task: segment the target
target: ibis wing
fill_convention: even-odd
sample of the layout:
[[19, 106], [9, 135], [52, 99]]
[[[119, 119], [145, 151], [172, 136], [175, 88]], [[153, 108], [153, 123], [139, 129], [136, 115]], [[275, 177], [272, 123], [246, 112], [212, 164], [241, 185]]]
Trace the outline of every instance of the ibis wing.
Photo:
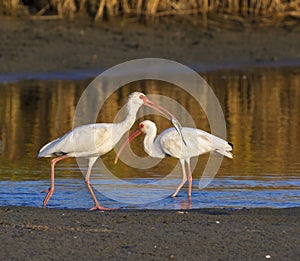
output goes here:
[[177, 158], [188, 158], [200, 155], [211, 151], [215, 151], [229, 157], [230, 155], [225, 152], [231, 148], [227, 142], [211, 134], [201, 130], [187, 127], [183, 127], [182, 131], [186, 144], [183, 143], [182, 140], [174, 128], [167, 129], [159, 135], [160, 143], [162, 149], [165, 153]]
[[67, 133], [63, 136], [51, 142], [46, 145], [40, 150], [39, 157], [56, 156], [54, 155], [66, 154], [70, 156], [76, 156], [80, 157], [91, 156], [95, 154], [101, 155], [111, 150], [112, 146], [111, 132], [111, 128], [109, 124], [90, 124], [75, 128], [71, 131]]

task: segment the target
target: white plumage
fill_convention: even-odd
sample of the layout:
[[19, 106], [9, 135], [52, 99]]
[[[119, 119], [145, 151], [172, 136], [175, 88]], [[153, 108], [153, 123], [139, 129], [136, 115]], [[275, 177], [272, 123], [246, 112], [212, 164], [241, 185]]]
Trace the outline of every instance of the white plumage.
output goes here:
[[100, 156], [106, 153], [112, 149], [116, 142], [113, 142], [113, 137], [112, 132], [115, 128], [115, 124], [89, 124], [87, 125], [79, 126], [70, 131], [61, 137], [49, 143], [42, 147], [37, 157], [48, 157], [65, 155], [66, 154], [70, 157], [85, 157]]
[[180, 129], [184, 139], [184, 143], [178, 132], [173, 128], [165, 129], [161, 134], [156, 137], [157, 132], [157, 128], [154, 122], [147, 120], [139, 123], [139, 129], [130, 136], [124, 143], [118, 152], [115, 161], [116, 164], [119, 156], [126, 145], [132, 140], [140, 134], [144, 132], [145, 136], [143, 143], [145, 152], [150, 156], [156, 158], [163, 158], [167, 156], [171, 156], [179, 159], [182, 167], [182, 181], [172, 196], [175, 197], [181, 188], [187, 180], [187, 177], [185, 167], [186, 162], [188, 169], [188, 184], [189, 182], [188, 196], [191, 197], [192, 175], [190, 165], [190, 158], [201, 155], [205, 153], [213, 151], [232, 159], [232, 146], [226, 141], [202, 130], [194, 128], [184, 127]]
[[45, 206], [51, 197], [54, 191], [54, 167], [57, 162], [68, 157], [83, 157], [89, 159], [87, 173], [85, 177], [86, 185], [90, 192], [95, 203], [95, 205], [92, 209], [106, 210], [107, 208], [102, 207], [97, 200], [90, 184], [90, 180], [91, 170], [98, 157], [110, 151], [125, 133], [127, 131], [131, 128], [135, 121], [137, 112], [142, 105], [145, 105], [156, 110], [164, 116], [169, 118], [174, 124], [175, 128], [179, 129], [179, 124], [172, 114], [162, 107], [153, 103], [143, 93], [137, 92], [133, 92], [129, 97], [127, 101], [127, 114], [125, 120], [119, 123], [108, 123], [90, 124], [77, 127], [67, 133], [61, 137], [49, 143], [42, 147], [37, 157], [56, 157], [51, 162], [51, 185], [42, 205]]

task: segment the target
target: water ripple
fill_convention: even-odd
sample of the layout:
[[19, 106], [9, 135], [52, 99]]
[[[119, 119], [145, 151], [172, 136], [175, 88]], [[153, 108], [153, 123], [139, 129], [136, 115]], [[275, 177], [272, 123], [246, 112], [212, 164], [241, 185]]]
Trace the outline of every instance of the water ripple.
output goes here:
[[[187, 197], [187, 187], [183, 188], [175, 199], [170, 196], [159, 201], [147, 204], [125, 204], [109, 199], [99, 192], [95, 194], [103, 206], [114, 207], [126, 209], [170, 209], [225, 208], [251, 208], [264, 207], [277, 208], [300, 207], [300, 179], [281, 180], [277, 181], [272, 180], [266, 181], [257, 181], [241, 179], [235, 179], [217, 178], [204, 190], [198, 190], [196, 180], [193, 184], [192, 200], [190, 202]], [[17, 206], [32, 206], [41, 207], [45, 194], [41, 192], [49, 187], [49, 181], [45, 180], [34, 180], [32, 181], [23, 181], [19, 182], [7, 181], [0, 181], [0, 206], [7, 206], [12, 205]], [[87, 209], [93, 206], [93, 202], [86, 187], [83, 179], [61, 179], [56, 179], [56, 190], [48, 204], [49, 208]], [[129, 181], [136, 183], [147, 183], [155, 180], [134, 179]], [[107, 179], [102, 185], [115, 188], [116, 184], [110, 183]], [[164, 187], [160, 187], [160, 190], [169, 190], [168, 186]], [[126, 193], [130, 196], [131, 189], [127, 189]], [[172, 182], [179, 182], [179, 180], [173, 180]]]

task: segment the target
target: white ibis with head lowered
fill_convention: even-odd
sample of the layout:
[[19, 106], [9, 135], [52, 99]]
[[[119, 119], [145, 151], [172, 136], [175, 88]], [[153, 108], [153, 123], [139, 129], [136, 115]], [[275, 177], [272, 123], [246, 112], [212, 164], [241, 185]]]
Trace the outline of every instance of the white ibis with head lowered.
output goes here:
[[[182, 180], [181, 182], [172, 196], [175, 197], [188, 179], [188, 196], [191, 197], [192, 185], [192, 174], [190, 166], [190, 158], [209, 152], [214, 151], [227, 157], [232, 159], [232, 145], [226, 141], [202, 130], [194, 128], [184, 127], [181, 128], [181, 134], [184, 138], [184, 141], [173, 127], [165, 130], [159, 135], [156, 138], [157, 128], [154, 122], [146, 120], [139, 124], [139, 129], [130, 136], [123, 144], [116, 155], [115, 162], [116, 163], [122, 151], [129, 142], [142, 133], [146, 134], [145, 135], [143, 143], [145, 152], [150, 156], [156, 158], [164, 158], [167, 156], [171, 156], [179, 159], [182, 167]], [[187, 164], [188, 178], [186, 174], [185, 163]]]
[[90, 183], [90, 177], [92, 168], [98, 157], [109, 152], [121, 138], [133, 125], [136, 119], [136, 115], [140, 107], [143, 105], [147, 106], [157, 111], [164, 116], [170, 119], [176, 129], [180, 132], [180, 125], [173, 115], [164, 108], [154, 103], [147, 98], [145, 94], [138, 92], [134, 92], [128, 97], [127, 104], [127, 115], [123, 122], [115, 123], [98, 123], [85, 125], [77, 127], [55, 140], [43, 146], [39, 152], [38, 157], [56, 157], [51, 162], [51, 185], [43, 202], [44, 208], [54, 192], [54, 167], [57, 162], [69, 157], [82, 157], [88, 159], [88, 166], [85, 181], [88, 189], [94, 201], [95, 206], [89, 210], [97, 209], [104, 210], [109, 209], [100, 205], [97, 200]]

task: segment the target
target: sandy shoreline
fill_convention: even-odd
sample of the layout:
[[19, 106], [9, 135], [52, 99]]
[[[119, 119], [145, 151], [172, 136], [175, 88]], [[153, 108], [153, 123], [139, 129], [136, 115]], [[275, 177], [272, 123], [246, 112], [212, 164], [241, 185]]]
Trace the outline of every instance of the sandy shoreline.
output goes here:
[[134, 23], [117, 23], [113, 25], [96, 25], [87, 21], [70, 22], [64, 21], [48, 21], [16, 20], [9, 18], [0, 18], [0, 74], [44, 73], [86, 70], [102, 71], [120, 63], [133, 59], [149, 57], [171, 59], [189, 66], [201, 68], [218, 68], [232, 65], [236, 66], [250, 64], [267, 64], [272, 65], [288, 63], [300, 63], [300, 30], [296, 28], [278, 28], [227, 30], [211, 30], [207, 32], [201, 31], [197, 25], [185, 20], [181, 22], [174, 20], [162, 21], [151, 26]]
[[123, 259], [134, 260], [265, 260], [270, 256], [272, 260], [296, 260], [299, 256], [300, 208], [284, 209], [256, 209], [246, 210], [207, 209], [184, 211], [137, 211], [123, 210], [100, 212], [91, 212], [76, 210], [45, 209], [26, 207], [0, 207], [0, 235], [2, 246], [0, 260], [38, 260], [42, 259], [63, 260], [118, 260]]

